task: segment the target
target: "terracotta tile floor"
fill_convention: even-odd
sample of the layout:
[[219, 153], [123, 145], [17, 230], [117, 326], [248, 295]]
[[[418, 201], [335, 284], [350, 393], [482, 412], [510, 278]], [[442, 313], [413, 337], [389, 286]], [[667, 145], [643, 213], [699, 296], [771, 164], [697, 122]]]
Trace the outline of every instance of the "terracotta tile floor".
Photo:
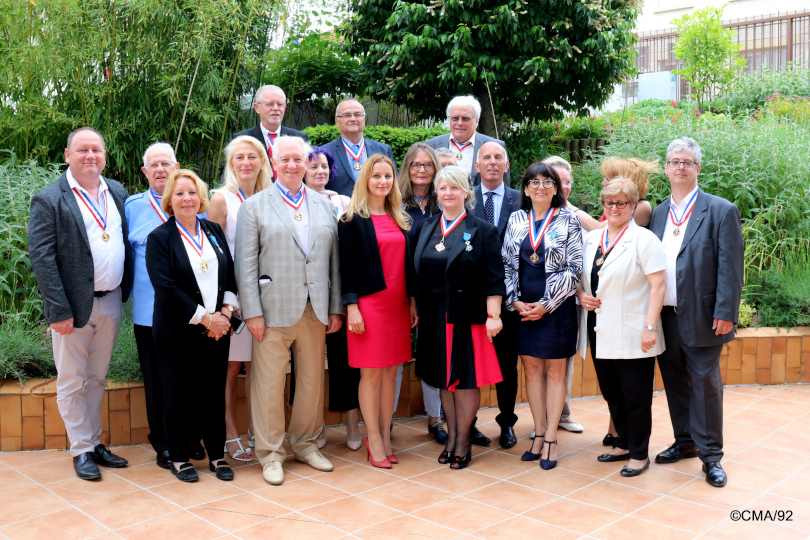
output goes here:
[[[369, 467], [363, 451], [347, 450], [341, 426], [328, 430], [328, 446], [324, 449], [337, 467], [332, 473], [320, 473], [289, 458], [285, 465], [286, 481], [280, 488], [264, 483], [258, 464], [239, 464], [233, 483], [216, 481], [203, 462], [197, 463], [201, 479], [197, 484], [183, 484], [154, 464], [154, 453], [148, 445], [116, 448], [131, 464], [125, 469], [104, 471], [101, 482], [86, 482], [75, 478], [69, 453], [55, 451], [0, 453], [0, 537], [10, 539], [216, 539], [339, 539], [388, 540], [549, 538], [553, 539], [690, 538], [726, 539], [744, 536], [775, 539], [810, 538], [810, 385], [726, 388], [725, 465], [731, 481], [724, 489], [711, 488], [703, 479], [698, 459], [652, 468], [638, 478], [619, 477], [620, 464], [598, 464], [607, 418], [605, 402], [599, 397], [573, 401], [575, 418], [587, 428], [581, 435], [559, 431], [559, 467], [547, 472], [517, 459], [528, 447], [532, 420], [527, 404], [519, 405], [518, 446], [510, 450], [475, 447], [471, 467], [454, 472], [434, 461], [442, 449], [427, 436], [425, 418], [397, 420], [392, 439], [400, 462], [391, 472]], [[655, 395], [651, 451], [657, 453], [672, 441], [665, 394]], [[730, 520], [730, 511], [747, 509], [793, 511], [791, 522], [747, 522]], [[479, 425], [483, 432], [497, 441], [496, 409], [480, 410]]]

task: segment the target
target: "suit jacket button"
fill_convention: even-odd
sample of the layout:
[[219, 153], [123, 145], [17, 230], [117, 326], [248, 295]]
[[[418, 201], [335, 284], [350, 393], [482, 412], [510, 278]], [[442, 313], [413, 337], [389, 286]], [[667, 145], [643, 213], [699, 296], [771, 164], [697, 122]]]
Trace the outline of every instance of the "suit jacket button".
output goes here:
[[601, 270], [597, 272], [598, 276], [600, 276], [600, 278], [603, 274], [603, 270], [602, 272]]
[[600, 332], [600, 328], [598, 327], [594, 327], [594, 332], [596, 333]]
[[600, 308], [596, 308], [595, 310], [594, 308], [594, 313], [599, 314], [601, 313], [601, 309]]
[[311, 262], [308, 260], [306, 260], [306, 264], [309, 264]]

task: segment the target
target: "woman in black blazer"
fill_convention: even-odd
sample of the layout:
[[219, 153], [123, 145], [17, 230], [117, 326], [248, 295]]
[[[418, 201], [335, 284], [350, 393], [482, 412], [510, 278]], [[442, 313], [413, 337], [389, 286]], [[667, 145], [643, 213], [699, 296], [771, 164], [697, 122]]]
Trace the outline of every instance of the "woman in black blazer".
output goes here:
[[207, 186], [190, 170], [178, 170], [169, 175], [162, 202], [163, 211], [171, 217], [148, 236], [146, 255], [147, 270], [155, 290], [155, 305], [152, 328], [156, 344], [159, 372], [163, 393], [165, 435], [171, 459], [171, 472], [183, 481], [192, 482], [198, 479], [195, 469], [189, 462], [191, 443], [201, 435], [209, 456], [209, 468], [220, 480], [231, 480], [234, 472], [223, 458], [225, 434], [225, 387], [231, 329], [230, 320], [233, 310], [238, 308], [233, 263], [224, 233], [218, 224], [197, 218], [197, 214], [208, 209]]
[[452, 469], [466, 468], [470, 460], [470, 429], [479, 407], [480, 387], [503, 381], [492, 339], [503, 328], [500, 318], [502, 297], [506, 294], [498, 231], [494, 226], [468, 212], [475, 200], [467, 173], [459, 167], [451, 166], [438, 172], [434, 181], [443, 213], [422, 223], [416, 234], [414, 253], [414, 264], [417, 275], [417, 307], [421, 323], [416, 358], [416, 374], [430, 385], [441, 389], [442, 406], [447, 420], [448, 441], [438, 463], [449, 463]]

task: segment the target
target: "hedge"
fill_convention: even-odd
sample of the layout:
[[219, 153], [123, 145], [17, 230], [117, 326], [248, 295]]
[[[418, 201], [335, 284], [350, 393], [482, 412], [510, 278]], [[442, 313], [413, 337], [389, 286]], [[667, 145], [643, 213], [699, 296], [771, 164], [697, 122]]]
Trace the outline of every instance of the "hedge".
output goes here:
[[[448, 130], [440, 127], [432, 128], [415, 127], [409, 128], [397, 128], [385, 126], [367, 126], [364, 130], [364, 137], [381, 142], [391, 146], [395, 160], [399, 165], [410, 147], [416, 142], [425, 141], [431, 138], [447, 133]], [[303, 130], [309, 137], [311, 144], [317, 146], [323, 145], [338, 138], [340, 134], [336, 125], [320, 125], [313, 127], [308, 127]]]

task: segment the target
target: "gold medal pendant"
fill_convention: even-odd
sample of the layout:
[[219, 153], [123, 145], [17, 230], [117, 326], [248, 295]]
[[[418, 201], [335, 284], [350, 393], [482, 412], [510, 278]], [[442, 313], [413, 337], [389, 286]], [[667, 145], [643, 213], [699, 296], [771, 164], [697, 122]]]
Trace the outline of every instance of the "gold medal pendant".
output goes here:
[[107, 242], [110, 240], [110, 236], [105, 230], [101, 236], [101, 237], [103, 241]]
[[457, 153], [455, 157], [456, 157], [457, 160], [462, 160], [463, 156], [461, 152]]
[[200, 267], [202, 271], [208, 271], [209, 267], [209, 266], [205, 261], [201, 261]]
[[536, 252], [534, 252], [529, 258], [531, 262], [535, 264], [539, 262], [539, 258], [540, 259]]
[[361, 169], [361, 165], [360, 164], [357, 160], [353, 166], [354, 169], [359, 171]]
[[443, 240], [442, 238], [442, 241], [434, 246], [437, 252], [441, 252], [445, 250], [445, 246]]
[[302, 215], [301, 213], [297, 212], [295, 212], [293, 217], [298, 221], [301, 221], [303, 216]]
[[680, 231], [679, 227], [676, 227], [673, 231], [673, 233], [672, 234], [677, 237], [678, 236], [680, 235]]
[[605, 258], [601, 257], [595, 261], [597, 266], [601, 266], [603, 263]]

